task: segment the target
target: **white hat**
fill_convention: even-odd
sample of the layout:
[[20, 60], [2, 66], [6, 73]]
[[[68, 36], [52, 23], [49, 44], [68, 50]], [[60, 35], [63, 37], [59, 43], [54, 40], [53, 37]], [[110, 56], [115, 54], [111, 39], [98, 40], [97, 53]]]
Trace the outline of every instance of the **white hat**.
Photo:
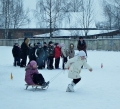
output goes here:
[[62, 43], [61, 42], [60, 47], [64, 47], [65, 45], [66, 44]]
[[86, 54], [82, 49], [80, 52], [79, 50], [78, 56], [85, 56], [86, 58]]

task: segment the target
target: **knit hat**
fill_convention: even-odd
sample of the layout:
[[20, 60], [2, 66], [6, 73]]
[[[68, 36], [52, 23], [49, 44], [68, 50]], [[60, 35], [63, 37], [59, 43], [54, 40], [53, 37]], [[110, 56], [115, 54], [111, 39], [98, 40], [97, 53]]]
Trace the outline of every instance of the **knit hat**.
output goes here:
[[41, 44], [39, 43], [41, 42], [37, 42], [37, 45]]
[[18, 43], [14, 43], [15, 46], [18, 46]]
[[78, 52], [78, 56], [85, 56], [86, 58], [86, 53], [82, 50]]
[[32, 60], [30, 63], [31, 66], [37, 65], [36, 61]]
[[83, 39], [82, 35], [81, 37], [80, 35], [79, 39]]
[[39, 45], [38, 43], [38, 47], [42, 47], [42, 46], [41, 42]]
[[62, 43], [61, 42], [60, 47], [64, 47], [65, 45], [66, 44]]
[[60, 44], [58, 43], [53, 44], [56, 45], [56, 46]]
[[48, 44], [45, 42], [43, 42], [43, 44]]
[[52, 40], [51, 42], [50, 40], [49, 44], [53, 44]]

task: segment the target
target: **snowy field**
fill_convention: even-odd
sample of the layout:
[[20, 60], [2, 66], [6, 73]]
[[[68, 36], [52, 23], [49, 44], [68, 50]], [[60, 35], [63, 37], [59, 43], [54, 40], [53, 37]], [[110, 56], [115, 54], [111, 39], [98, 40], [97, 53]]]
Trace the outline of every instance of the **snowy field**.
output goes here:
[[[59, 74], [50, 84], [49, 88], [46, 90], [37, 89], [35, 92], [30, 86], [27, 91], [26, 89], [25, 91], [25, 83], [24, 78], [25, 72], [25, 68], [15, 67], [13, 65], [13, 61], [12, 52], [11, 54], [12, 47], [7, 47], [3, 46], [5, 47], [0, 47], [0, 52], [1, 50], [0, 57], [1, 57], [0, 62], [0, 109], [120, 109], [120, 52], [106, 51], [88, 51], [88, 55], [87, 62], [92, 66], [93, 70], [93, 72], [89, 72], [88, 70], [84, 68], [81, 73], [81, 77], [82, 77], [81, 81], [75, 86], [75, 92], [66, 92], [67, 85], [72, 81], [67, 76], [67, 71], [59, 70], [49, 70], [45, 69], [43, 70], [39, 70], [40, 73], [42, 73], [46, 81], [50, 80], [58, 74]], [[10, 79], [10, 74], [12, 73], [13, 75], [13, 80]], [[101, 68], [101, 63], [103, 63], [103, 68]], [[61, 68], [61, 64], [60, 62], [60, 66]]]

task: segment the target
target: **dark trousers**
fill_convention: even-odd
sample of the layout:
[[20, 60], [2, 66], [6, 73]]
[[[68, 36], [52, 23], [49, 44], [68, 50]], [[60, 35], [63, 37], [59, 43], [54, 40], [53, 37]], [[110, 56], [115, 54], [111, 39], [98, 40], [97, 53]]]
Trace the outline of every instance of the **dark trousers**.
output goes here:
[[47, 56], [46, 58], [43, 58], [43, 68], [45, 68], [45, 67], [48, 62]]
[[64, 70], [64, 66], [67, 61], [67, 57], [63, 57], [63, 62], [62, 67]]
[[73, 79], [73, 82], [76, 84], [82, 79], [80, 78], [76, 79]]
[[42, 85], [45, 81], [43, 76], [41, 75], [43, 74], [33, 74], [33, 75], [32, 79], [35, 84]]
[[43, 58], [39, 57], [38, 56], [37, 61], [38, 68], [42, 69], [43, 65]]
[[29, 58], [29, 60], [28, 65], [32, 60], [36, 61], [36, 57], [32, 57], [34, 58]]
[[24, 54], [21, 61], [20, 66], [26, 66], [27, 57], [28, 56]]
[[20, 58], [18, 57], [14, 57], [14, 66], [18, 65], [19, 67], [20, 63]]
[[55, 67], [56, 69], [59, 68], [60, 58], [59, 56], [59, 58], [55, 58]]
[[53, 69], [53, 59], [54, 57], [53, 56], [49, 56], [48, 59], [48, 68]]

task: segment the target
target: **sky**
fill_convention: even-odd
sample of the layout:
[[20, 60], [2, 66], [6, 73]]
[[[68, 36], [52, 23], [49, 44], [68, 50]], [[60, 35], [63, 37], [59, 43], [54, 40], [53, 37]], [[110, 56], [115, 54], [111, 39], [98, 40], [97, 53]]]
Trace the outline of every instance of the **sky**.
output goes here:
[[[28, 26], [29, 27], [36, 27], [36, 21], [33, 15], [33, 10], [37, 9], [36, 8], [36, 4], [37, 0], [30, 0], [32, 1], [28, 0], [24, 0], [24, 5], [25, 9], [29, 8], [30, 12], [30, 17], [32, 21]], [[95, 12], [94, 18], [95, 22], [104, 21], [104, 19], [102, 9], [102, 3], [101, 5], [102, 1], [103, 0], [94, 0], [94, 2], [93, 6], [95, 7], [94, 10], [95, 11], [94, 14]]]
[[[24, 80], [25, 74], [25, 68], [15, 67], [13, 65], [12, 47], [8, 46], [0, 46], [0, 51], [3, 51], [0, 54], [1, 59], [0, 60], [0, 108], [3, 109], [120, 109], [120, 84], [119, 86], [120, 80], [120, 52], [110, 51], [97, 51], [87, 50], [88, 57], [87, 58], [87, 63], [93, 68], [92, 72], [84, 68], [81, 70], [81, 74], [80, 74], [82, 78], [80, 82], [75, 86], [75, 92], [66, 92], [67, 85], [72, 82], [72, 80], [68, 78], [68, 72], [61, 69], [57, 70], [50, 70], [44, 69], [39, 71], [44, 77], [46, 81], [50, 81], [50, 84], [47, 90], [43, 90], [39, 89], [35, 90], [31, 87], [28, 87], [27, 91], [26, 89], [25, 91], [25, 84], [26, 84]], [[60, 69], [62, 65], [62, 58], [60, 61]], [[13, 79], [9, 78], [12, 72]], [[103, 64], [103, 68], [101, 68], [101, 63]], [[54, 79], [55, 80], [51, 81], [53, 77]]]

